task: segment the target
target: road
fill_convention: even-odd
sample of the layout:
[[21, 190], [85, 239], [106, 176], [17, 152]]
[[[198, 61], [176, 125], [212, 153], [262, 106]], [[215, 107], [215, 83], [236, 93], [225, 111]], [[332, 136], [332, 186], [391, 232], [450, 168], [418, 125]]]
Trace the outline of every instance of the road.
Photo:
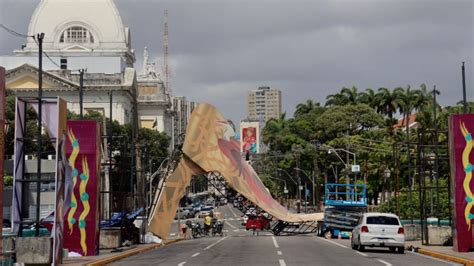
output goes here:
[[275, 236], [266, 232], [254, 237], [251, 232], [247, 232], [241, 225], [241, 213], [228, 205], [218, 209], [224, 213], [227, 219], [225, 225], [226, 235], [222, 237], [208, 237], [183, 241], [148, 252], [133, 256], [115, 263], [112, 265], [176, 265], [180, 266], [187, 265], [224, 265], [228, 266], [235, 265], [277, 265], [281, 266], [290, 265], [374, 265], [382, 266], [397, 265], [457, 265], [414, 253], [408, 252], [401, 254], [391, 253], [384, 249], [368, 249], [364, 252], [355, 251], [351, 249], [349, 240], [329, 240], [311, 235], [287, 236]]

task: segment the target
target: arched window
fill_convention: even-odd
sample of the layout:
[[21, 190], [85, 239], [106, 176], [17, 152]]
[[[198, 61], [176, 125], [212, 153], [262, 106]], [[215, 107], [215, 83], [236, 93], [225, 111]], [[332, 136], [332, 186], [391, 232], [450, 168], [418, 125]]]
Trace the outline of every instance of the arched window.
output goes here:
[[60, 38], [59, 42], [62, 43], [94, 43], [94, 38], [90, 31], [83, 27], [79, 26], [68, 27], [60, 36]]

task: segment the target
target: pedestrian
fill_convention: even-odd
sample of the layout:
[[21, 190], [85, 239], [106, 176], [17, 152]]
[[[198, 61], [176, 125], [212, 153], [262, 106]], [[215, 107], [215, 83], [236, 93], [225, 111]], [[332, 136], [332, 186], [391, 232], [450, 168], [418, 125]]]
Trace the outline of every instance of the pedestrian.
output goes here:
[[211, 227], [212, 223], [212, 213], [210, 213], [206, 215], [204, 219], [204, 227], [205, 235], [209, 235], [209, 231]]

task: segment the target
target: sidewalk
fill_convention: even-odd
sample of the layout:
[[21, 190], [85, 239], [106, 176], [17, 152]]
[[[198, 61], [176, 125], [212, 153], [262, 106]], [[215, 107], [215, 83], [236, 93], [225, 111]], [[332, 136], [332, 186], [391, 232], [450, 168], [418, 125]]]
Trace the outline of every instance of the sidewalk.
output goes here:
[[65, 258], [62, 265], [74, 266], [85, 265], [91, 265], [89, 266], [98, 265], [103, 265], [122, 259], [144, 252], [145, 252], [167, 245], [168, 245], [179, 241], [183, 239], [169, 239], [163, 244], [147, 244], [137, 245], [129, 247], [124, 247], [120, 249], [123, 251], [116, 252], [112, 252], [112, 250], [101, 250], [99, 255], [95, 256], [75, 257]]
[[453, 262], [460, 263], [465, 265], [474, 266], [474, 252], [457, 252], [453, 251], [453, 246], [426, 246], [422, 245], [421, 241], [406, 241], [405, 245], [407, 248], [411, 246], [418, 248], [418, 253], [434, 257]]

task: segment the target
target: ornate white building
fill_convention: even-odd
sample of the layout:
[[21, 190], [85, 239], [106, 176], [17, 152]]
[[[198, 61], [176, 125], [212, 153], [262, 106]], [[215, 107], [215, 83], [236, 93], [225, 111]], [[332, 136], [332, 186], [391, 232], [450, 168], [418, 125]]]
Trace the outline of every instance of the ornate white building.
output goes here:
[[[84, 75], [84, 95], [83, 104], [85, 112], [91, 110], [103, 113], [106, 117], [110, 117], [110, 93], [112, 93], [112, 118], [122, 124], [134, 122], [138, 126], [150, 128], [173, 135], [172, 107], [171, 96], [164, 86], [145, 48], [143, 71], [138, 75], [133, 65], [135, 61], [135, 54], [132, 48], [130, 30], [125, 26], [113, 1], [109, 0], [79, 1], [73, 0], [42, 0], [35, 9], [29, 24], [28, 35], [35, 36], [39, 33], [44, 33], [43, 50], [49, 57], [43, 56], [43, 67], [45, 71], [43, 84], [44, 96], [60, 96], [68, 102], [68, 109], [79, 114], [79, 69], [87, 69]], [[0, 64], [7, 69], [7, 88], [13, 90], [20, 97], [37, 96], [38, 56], [37, 40], [27, 37], [26, 44], [14, 52], [14, 56], [0, 56]]]

